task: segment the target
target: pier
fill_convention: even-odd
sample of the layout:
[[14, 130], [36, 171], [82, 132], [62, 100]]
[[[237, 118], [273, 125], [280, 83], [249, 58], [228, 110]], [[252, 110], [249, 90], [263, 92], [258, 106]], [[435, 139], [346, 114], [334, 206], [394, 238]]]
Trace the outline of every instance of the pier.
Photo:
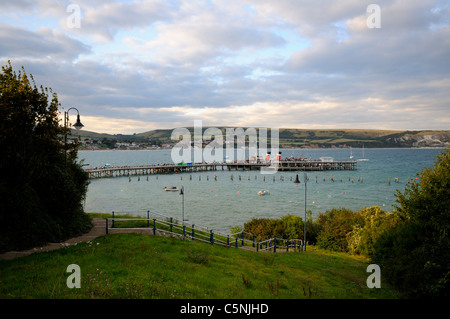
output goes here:
[[111, 167], [89, 168], [84, 170], [89, 173], [89, 178], [98, 178], [122, 176], [141, 175], [168, 174], [190, 172], [215, 171], [220, 170], [237, 171], [241, 170], [245, 171], [254, 170], [268, 169], [272, 168], [278, 171], [317, 171], [340, 170], [357, 170], [357, 161], [324, 161], [320, 160], [314, 161], [309, 160], [307, 161], [299, 161], [255, 162], [246, 161], [229, 163], [230, 162], [198, 163], [159, 164], [132, 166], [121, 166]]

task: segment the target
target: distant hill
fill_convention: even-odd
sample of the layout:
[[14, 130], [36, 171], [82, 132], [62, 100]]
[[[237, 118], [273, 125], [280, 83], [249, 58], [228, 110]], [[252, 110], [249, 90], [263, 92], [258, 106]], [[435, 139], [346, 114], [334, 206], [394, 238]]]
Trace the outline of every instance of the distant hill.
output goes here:
[[[431, 130], [409, 131], [379, 130], [347, 129], [317, 129], [313, 130], [307, 129], [280, 128], [279, 133], [280, 148], [297, 148], [301, 147], [308, 148], [356, 147], [376, 148], [411, 147], [446, 147], [450, 146], [450, 130], [436, 131]], [[172, 129], [159, 129], [131, 135], [115, 134], [103, 134], [81, 130], [76, 132], [74, 129], [74, 135], [79, 135], [81, 139], [114, 140], [118, 141], [137, 142], [160, 145], [162, 143], [175, 143], [171, 139]], [[221, 130], [225, 141], [226, 131], [226, 127], [220, 127]], [[193, 138], [194, 129], [193, 126], [188, 128]], [[270, 142], [270, 129], [268, 129], [268, 142]], [[208, 128], [203, 127], [203, 132]]]

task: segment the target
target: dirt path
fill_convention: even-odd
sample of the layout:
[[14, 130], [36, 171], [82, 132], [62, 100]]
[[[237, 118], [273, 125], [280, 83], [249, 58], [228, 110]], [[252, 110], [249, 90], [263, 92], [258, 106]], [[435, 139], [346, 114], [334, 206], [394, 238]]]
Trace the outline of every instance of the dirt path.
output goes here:
[[98, 237], [106, 234], [106, 223], [105, 219], [101, 218], [93, 218], [93, 227], [91, 231], [78, 237], [72, 238], [66, 241], [59, 243], [51, 243], [45, 246], [33, 248], [28, 250], [22, 251], [13, 251], [1, 254], [0, 255], [0, 259], [6, 260], [29, 255], [38, 252], [42, 252], [54, 250], [76, 244], [76, 243], [87, 242], [92, 240]]

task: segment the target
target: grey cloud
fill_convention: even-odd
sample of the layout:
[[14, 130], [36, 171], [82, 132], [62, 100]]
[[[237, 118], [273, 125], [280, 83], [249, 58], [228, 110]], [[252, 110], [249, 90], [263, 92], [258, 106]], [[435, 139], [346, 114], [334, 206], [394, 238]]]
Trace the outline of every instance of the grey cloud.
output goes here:
[[[449, 9], [440, 1], [379, 1], [382, 8], [382, 28], [376, 31], [344, 23], [352, 19], [364, 19], [366, 6], [373, 1], [249, 1], [221, 15], [211, 4], [188, 1], [139, 3], [79, 2], [84, 16], [76, 39], [56, 30], [42, 29], [35, 32], [3, 23], [0, 32], [0, 42], [9, 44], [0, 48], [0, 57], [13, 57], [13, 67], [24, 65], [26, 71], [33, 74], [37, 83], [51, 87], [59, 96], [63, 107], [76, 106], [86, 115], [141, 120], [151, 122], [181, 122], [194, 116], [190, 114], [161, 111], [162, 107], [220, 108], [220, 114], [226, 114], [231, 106], [253, 105], [260, 102], [287, 109], [266, 121], [334, 126], [364, 127], [402, 124], [396, 128], [442, 126], [442, 121], [448, 118], [449, 93], [446, 85], [450, 71], [450, 46]], [[113, 40], [118, 31], [133, 31], [153, 25], [156, 20], [155, 38], [137, 41], [137, 46], [98, 55], [88, 45], [87, 35], [101, 35], [104, 39]], [[295, 29], [301, 36], [308, 35], [310, 45], [295, 52], [287, 60], [283, 59], [288, 42], [283, 36]], [[248, 60], [242, 59], [246, 53], [260, 56]], [[238, 9], [242, 10], [237, 20], [232, 13]], [[321, 104], [330, 107], [325, 110], [314, 107]], [[230, 119], [238, 116], [230, 111]], [[249, 5], [255, 9], [247, 11]]]
[[0, 23], [0, 42], [5, 44], [0, 47], [0, 56], [13, 58], [18, 57], [39, 58], [43, 58], [47, 56], [64, 60], [71, 60], [77, 57], [81, 54], [90, 52], [90, 47], [79, 41], [69, 37], [61, 32], [52, 30], [48, 28], [42, 28], [35, 32], [30, 31], [23, 28], [13, 26], [4, 23]]

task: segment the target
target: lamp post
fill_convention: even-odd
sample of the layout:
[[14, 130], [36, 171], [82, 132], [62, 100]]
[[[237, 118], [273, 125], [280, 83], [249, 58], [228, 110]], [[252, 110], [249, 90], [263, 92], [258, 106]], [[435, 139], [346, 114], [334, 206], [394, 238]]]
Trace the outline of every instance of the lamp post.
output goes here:
[[185, 222], [184, 215], [184, 186], [182, 186], [182, 187], [179, 194], [182, 195], [182, 222], [184, 226], [184, 220]]
[[306, 251], [306, 224], [307, 206], [307, 179], [308, 181], [307, 175], [308, 174], [304, 173], [305, 192], [305, 212], [304, 229], [304, 244], [303, 242], [304, 251]]
[[[64, 113], [64, 127], [67, 128], [69, 119], [69, 111], [72, 110], [72, 109], [77, 111], [77, 120], [75, 124], [73, 126], [78, 130], [85, 126], [80, 122], [80, 117], [78, 109], [71, 107], [73, 108], [70, 108], [66, 111]], [[65, 156], [67, 159], [67, 131], [66, 129], [65, 138]]]

